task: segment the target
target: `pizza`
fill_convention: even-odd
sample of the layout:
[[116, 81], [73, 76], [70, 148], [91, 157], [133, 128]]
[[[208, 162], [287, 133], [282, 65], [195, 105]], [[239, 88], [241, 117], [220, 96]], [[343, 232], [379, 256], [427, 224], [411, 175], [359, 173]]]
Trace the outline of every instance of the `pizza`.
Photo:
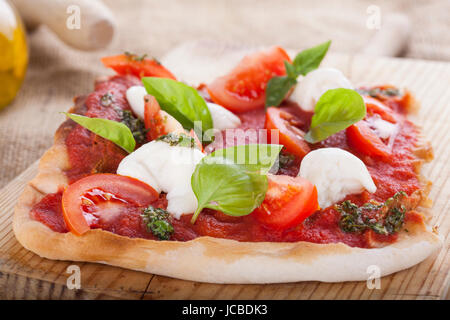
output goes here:
[[47, 259], [95, 262], [187, 280], [216, 283], [276, 283], [318, 280], [326, 282], [367, 281], [369, 269], [376, 265], [382, 276], [408, 268], [424, 260], [441, 246], [437, 230], [426, 224], [430, 217], [422, 208], [431, 205], [427, 196], [432, 183], [420, 174], [421, 165], [433, 159], [432, 145], [425, 141], [418, 127], [407, 118], [419, 105], [408, 90], [385, 84], [371, 87], [355, 87], [339, 69], [319, 67], [331, 42], [326, 42], [290, 57], [283, 48], [277, 46], [249, 54], [225, 74], [218, 74], [215, 80], [193, 86], [179, 78], [154, 58], [127, 53], [101, 59], [104, 65], [114, 70], [116, 75], [98, 78], [91, 94], [76, 97], [67, 117], [55, 133], [54, 144], [40, 159], [38, 175], [27, 184], [15, 208], [13, 227], [16, 238], [25, 248]]

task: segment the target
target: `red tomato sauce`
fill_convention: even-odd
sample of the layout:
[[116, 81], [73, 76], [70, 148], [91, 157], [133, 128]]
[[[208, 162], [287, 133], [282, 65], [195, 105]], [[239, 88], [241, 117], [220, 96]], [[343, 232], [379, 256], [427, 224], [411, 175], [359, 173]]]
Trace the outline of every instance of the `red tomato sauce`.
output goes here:
[[[303, 241], [318, 243], [331, 243], [342, 242], [353, 247], [368, 247], [369, 231], [362, 233], [345, 233], [339, 227], [340, 214], [332, 206], [316, 212], [299, 225], [287, 230], [279, 230], [268, 227], [258, 222], [251, 214], [243, 217], [232, 217], [206, 208], [199, 216], [195, 224], [190, 223], [192, 214], [182, 216], [179, 220], [172, 219], [175, 231], [171, 239], [179, 241], [187, 241], [200, 236], [208, 236], [246, 241], [292, 242]], [[412, 154], [417, 142], [417, 128], [405, 118], [405, 102], [395, 97], [383, 101], [398, 114], [400, 128], [394, 142], [390, 162], [384, 162], [379, 159], [359, 154], [348, 145], [344, 130], [315, 145], [311, 145], [312, 149], [327, 147], [336, 147], [349, 151], [361, 159], [366, 165], [377, 187], [377, 191], [373, 195], [366, 192], [356, 195], [350, 195], [345, 198], [361, 206], [371, 199], [383, 202], [398, 191], [403, 191], [410, 194], [422, 187], [414, 170], [418, 159]], [[94, 173], [115, 173], [118, 165], [126, 153], [114, 144], [92, 133], [78, 125], [73, 125], [66, 139], [71, 169], [67, 172], [70, 182]], [[124, 109], [129, 109], [125, 94], [127, 87], [139, 84], [138, 78], [117, 76], [96, 85], [96, 91], [87, 97], [83, 107], [87, 116], [100, 117], [116, 120], [118, 116], [114, 109], [102, 105], [100, 101], [103, 94], [110, 93], [114, 98], [114, 106]], [[207, 153], [219, 148], [245, 143], [264, 143], [266, 138], [264, 129], [265, 111], [261, 109], [239, 114], [242, 123], [239, 128], [222, 132], [221, 138], [205, 148]], [[124, 236], [154, 239], [153, 235], [147, 231], [141, 216], [142, 208], [124, 206], [119, 215], [113, 219], [92, 223], [91, 228], [99, 228]], [[62, 216], [61, 201], [61, 193], [46, 195], [31, 211], [32, 217], [58, 232], [68, 232]], [[299, 128], [306, 132], [310, 124], [312, 113], [303, 112], [294, 104], [285, 103], [282, 108], [296, 116], [299, 124]], [[300, 164], [300, 159], [293, 157], [286, 167], [280, 168], [277, 174], [297, 175]], [[164, 193], [154, 205], [166, 209], [167, 203]], [[396, 235], [380, 237], [377, 234], [376, 239], [387, 242], [395, 240]], [[246, 134], [240, 141], [236, 138], [238, 129]]]
[[[71, 168], [66, 173], [71, 183], [87, 175], [98, 173], [115, 173], [120, 162], [127, 154], [125, 151], [110, 141], [98, 136], [85, 128], [77, 124], [73, 124], [73, 128], [68, 134], [66, 138], [66, 144]], [[140, 80], [133, 76], [116, 76], [107, 81], [97, 83], [94, 92], [87, 96], [82, 107], [84, 116], [92, 117], [105, 118], [111, 120], [119, 120], [119, 115], [117, 109], [130, 110], [126, 97], [126, 90], [131, 86], [136, 85], [140, 85]], [[102, 104], [102, 98], [106, 95], [112, 97]]]

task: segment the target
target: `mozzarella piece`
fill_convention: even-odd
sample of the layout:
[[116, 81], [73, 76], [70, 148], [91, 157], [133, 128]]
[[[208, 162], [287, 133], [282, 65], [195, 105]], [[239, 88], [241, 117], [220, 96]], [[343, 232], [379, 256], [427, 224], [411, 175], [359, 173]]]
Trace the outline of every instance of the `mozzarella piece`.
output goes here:
[[176, 218], [179, 219], [182, 214], [189, 214], [195, 212], [198, 206], [198, 202], [191, 188], [191, 177], [197, 164], [205, 155], [199, 150], [195, 148], [172, 146], [165, 142], [161, 141], [152, 141], [145, 144], [122, 160], [117, 170], [118, 174], [135, 178], [148, 184], [154, 188], [157, 192], [166, 192], [168, 203], [167, 211]]
[[[133, 112], [136, 116], [142, 120], [144, 120], [145, 103], [144, 98], [147, 94], [146, 89], [142, 86], [133, 86], [128, 88], [126, 92], [126, 97], [129, 104]], [[166, 112], [160, 109], [160, 114], [164, 121], [164, 127], [166, 132], [171, 133], [185, 133], [184, 129], [180, 123], [172, 116]]]
[[179, 122], [172, 116], [166, 112], [162, 110], [158, 111], [164, 122], [164, 128], [165, 132], [170, 133], [178, 133], [178, 134], [182, 133], [186, 133], [186, 132], [180, 122]]
[[298, 79], [299, 82], [291, 95], [290, 99], [298, 103], [301, 108], [306, 111], [314, 111], [316, 103], [325, 92], [331, 89], [342, 88], [353, 89], [351, 82], [343, 75], [341, 71], [333, 68], [320, 68], [310, 72], [302, 79]]
[[321, 207], [325, 208], [343, 199], [346, 195], [360, 193], [365, 189], [372, 193], [377, 189], [365, 165], [361, 160], [352, 154], [344, 150], [337, 148], [321, 148], [308, 153], [302, 160], [299, 173], [298, 175], [308, 180], [316, 186], [318, 194], [318, 202]]
[[236, 128], [240, 126], [241, 122], [240, 118], [225, 108], [217, 104], [213, 103], [207, 102], [207, 105], [211, 115], [213, 122], [213, 126], [215, 129], [222, 130], [227, 129]]
[[387, 139], [393, 136], [397, 133], [397, 125], [387, 121], [383, 120], [380, 116], [376, 115], [375, 116], [367, 118], [366, 121], [370, 128], [375, 132], [377, 136], [383, 139]]
[[145, 105], [144, 98], [147, 93], [146, 89], [142, 86], [133, 86], [129, 88], [128, 88], [126, 92], [126, 97], [129, 104], [132, 110], [136, 116], [142, 120], [144, 119], [144, 115]]

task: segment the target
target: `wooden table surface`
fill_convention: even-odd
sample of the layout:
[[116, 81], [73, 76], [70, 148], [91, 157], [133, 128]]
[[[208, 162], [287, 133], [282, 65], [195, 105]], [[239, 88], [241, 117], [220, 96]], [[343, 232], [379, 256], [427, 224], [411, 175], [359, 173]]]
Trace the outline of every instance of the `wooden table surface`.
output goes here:
[[[257, 285], [226, 285], [199, 283], [180, 280], [93, 263], [75, 263], [43, 259], [22, 247], [15, 238], [12, 229], [13, 208], [24, 186], [37, 172], [37, 163], [35, 163], [0, 191], [0, 298], [13, 299], [218, 299], [449, 299], [449, 270], [450, 266], [449, 245], [450, 174], [448, 165], [450, 153], [450, 89], [450, 64], [415, 60], [370, 57], [333, 54], [326, 58], [324, 65], [337, 67], [343, 71], [355, 85], [383, 84], [387, 83], [409, 88], [422, 104], [421, 112], [411, 118], [422, 126], [426, 137], [432, 142], [435, 153], [435, 160], [424, 167], [424, 175], [434, 182], [430, 195], [434, 202], [430, 224], [437, 226], [445, 242], [440, 252], [416, 266], [381, 279], [381, 289], [369, 290], [364, 282], [326, 283], [315, 282]], [[181, 78], [193, 82], [210, 79], [213, 75], [204, 66], [206, 62], [219, 60], [221, 67], [224, 71], [248, 50], [239, 47], [209, 42], [197, 42], [182, 46], [169, 53], [163, 62]], [[79, 265], [81, 272], [81, 290], [69, 290], [66, 284], [68, 276], [67, 267], [73, 264]], [[180, 69], [188, 60], [190, 69]]]

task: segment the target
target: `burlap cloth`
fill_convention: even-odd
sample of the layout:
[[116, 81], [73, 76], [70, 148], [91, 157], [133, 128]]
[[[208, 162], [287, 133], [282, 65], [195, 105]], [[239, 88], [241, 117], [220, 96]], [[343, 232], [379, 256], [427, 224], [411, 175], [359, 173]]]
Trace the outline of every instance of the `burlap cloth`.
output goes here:
[[115, 41], [107, 50], [91, 53], [77, 51], [67, 47], [45, 28], [40, 28], [29, 36], [31, 55], [29, 69], [22, 89], [13, 104], [0, 112], [0, 188], [35, 161], [51, 145], [53, 133], [65, 117], [57, 112], [67, 110], [71, 105], [73, 96], [90, 92], [95, 77], [109, 72], [100, 65], [100, 56], [126, 51], [149, 54], [159, 57], [175, 46], [185, 41], [209, 38], [231, 42], [264, 45], [278, 44], [293, 48], [307, 47], [329, 39], [333, 40], [332, 50], [351, 53], [357, 51], [368, 42], [373, 32], [366, 28], [367, 7], [374, 4], [380, 6], [382, 14], [395, 10], [407, 13], [413, 21], [413, 32], [405, 56], [425, 59], [450, 60], [450, 20], [448, 16], [450, 9], [450, 0], [422, 1], [358, 1], [354, 0], [342, 1], [320, 0], [306, 1], [284, 0], [279, 1], [245, 0], [177, 0], [163, 1], [151, 0], [143, 1], [105, 0], [115, 13], [119, 28]]

